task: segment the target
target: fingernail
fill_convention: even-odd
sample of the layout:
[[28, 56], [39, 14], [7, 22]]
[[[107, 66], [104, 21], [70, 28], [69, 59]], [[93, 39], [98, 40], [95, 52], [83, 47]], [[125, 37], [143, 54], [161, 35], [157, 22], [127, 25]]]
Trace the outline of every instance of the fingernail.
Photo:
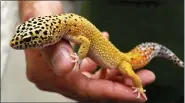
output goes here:
[[62, 48], [59, 52], [55, 54], [55, 55], [51, 60], [51, 64], [52, 62], [54, 72], [58, 75], [63, 75], [62, 68], [64, 68], [68, 65], [67, 61], [68, 62], [67, 60], [69, 59], [69, 55], [68, 51], [64, 48]]

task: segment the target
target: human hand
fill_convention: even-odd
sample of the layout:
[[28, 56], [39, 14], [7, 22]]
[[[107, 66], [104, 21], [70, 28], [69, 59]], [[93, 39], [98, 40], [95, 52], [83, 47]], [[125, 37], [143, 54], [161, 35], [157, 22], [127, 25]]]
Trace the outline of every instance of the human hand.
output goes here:
[[[40, 89], [46, 91], [54, 92], [59, 93], [65, 96], [79, 101], [86, 100], [95, 100], [99, 101], [110, 100], [130, 102], [145, 102], [144, 98], [136, 99], [136, 94], [133, 94], [133, 90], [127, 85], [132, 85], [131, 79], [126, 78], [120, 78], [121, 74], [115, 70], [108, 70], [107, 75], [103, 76], [107, 79], [98, 79], [100, 76], [100, 71], [96, 72], [94, 75], [86, 72], [91, 72], [95, 70], [98, 65], [89, 58], [85, 58], [82, 62], [81, 69], [78, 71], [72, 71], [74, 64], [65, 58], [70, 56], [68, 55], [74, 54], [72, 47], [68, 41], [62, 39], [62, 40], [55, 44], [47, 47], [41, 50], [25, 50], [26, 60], [26, 70], [27, 78], [32, 82]], [[50, 3], [43, 3], [49, 1], [35, 1], [27, 5], [37, 5], [35, 6], [27, 6], [27, 8], [23, 8], [21, 12], [22, 21], [24, 21], [31, 17], [41, 15], [45, 15], [62, 13], [62, 9], [62, 5], [60, 5], [59, 1], [53, 1], [57, 4], [51, 4], [55, 7], [61, 9], [49, 9], [52, 8]], [[142, 70], [137, 73], [141, 79], [144, 86], [154, 81], [155, 75], [151, 72], [147, 70]], [[108, 33], [101, 33], [107, 37], [108, 37]], [[32, 11], [27, 12], [29, 8]], [[45, 9], [43, 11], [43, 5]], [[47, 8], [49, 10], [45, 10]]]

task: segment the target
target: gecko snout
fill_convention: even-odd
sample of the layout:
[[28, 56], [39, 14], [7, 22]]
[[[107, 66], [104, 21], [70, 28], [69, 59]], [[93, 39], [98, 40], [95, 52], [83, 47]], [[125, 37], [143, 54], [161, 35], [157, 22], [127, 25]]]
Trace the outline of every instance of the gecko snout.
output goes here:
[[10, 41], [10, 46], [13, 48], [15, 45], [15, 43], [11, 42]]

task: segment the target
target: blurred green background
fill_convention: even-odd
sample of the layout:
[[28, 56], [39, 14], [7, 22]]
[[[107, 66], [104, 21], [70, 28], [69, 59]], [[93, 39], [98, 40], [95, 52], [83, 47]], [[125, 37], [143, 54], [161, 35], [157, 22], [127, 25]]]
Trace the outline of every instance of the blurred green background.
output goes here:
[[[164, 45], [173, 51], [180, 59], [184, 61], [184, 4], [184, 0], [160, 0], [151, 2], [150, 1], [151, 5], [146, 5], [150, 2], [144, 2], [148, 0], [92, 0], [85, 1], [81, 10], [81, 14], [92, 22], [98, 28], [102, 31], [108, 31], [110, 35], [110, 41], [112, 41], [116, 47], [118, 47], [121, 51], [126, 52], [130, 50], [137, 45], [143, 42], [156, 42]], [[147, 103], [184, 103], [184, 69], [180, 68], [175, 65], [170, 61], [162, 58], [154, 58], [150, 63], [150, 64], [144, 67], [154, 72], [156, 76], [155, 82], [145, 87], [147, 91], [148, 100]], [[155, 5], [155, 2], [160, 3], [157, 5]], [[137, 3], [136, 1], [141, 1]]]

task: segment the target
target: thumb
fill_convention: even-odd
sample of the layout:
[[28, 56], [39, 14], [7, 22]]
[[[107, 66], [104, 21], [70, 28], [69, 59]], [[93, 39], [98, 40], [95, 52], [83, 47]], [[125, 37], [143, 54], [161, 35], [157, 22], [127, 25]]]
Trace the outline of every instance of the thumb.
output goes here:
[[53, 70], [57, 75], [64, 75], [68, 73], [73, 69], [74, 65], [74, 63], [70, 62], [71, 58], [70, 60], [70, 55], [73, 55], [74, 53], [72, 47], [68, 41], [62, 39], [62, 40], [53, 45], [48, 46], [42, 49], [41, 48], [41, 52], [43, 56], [49, 64]]

